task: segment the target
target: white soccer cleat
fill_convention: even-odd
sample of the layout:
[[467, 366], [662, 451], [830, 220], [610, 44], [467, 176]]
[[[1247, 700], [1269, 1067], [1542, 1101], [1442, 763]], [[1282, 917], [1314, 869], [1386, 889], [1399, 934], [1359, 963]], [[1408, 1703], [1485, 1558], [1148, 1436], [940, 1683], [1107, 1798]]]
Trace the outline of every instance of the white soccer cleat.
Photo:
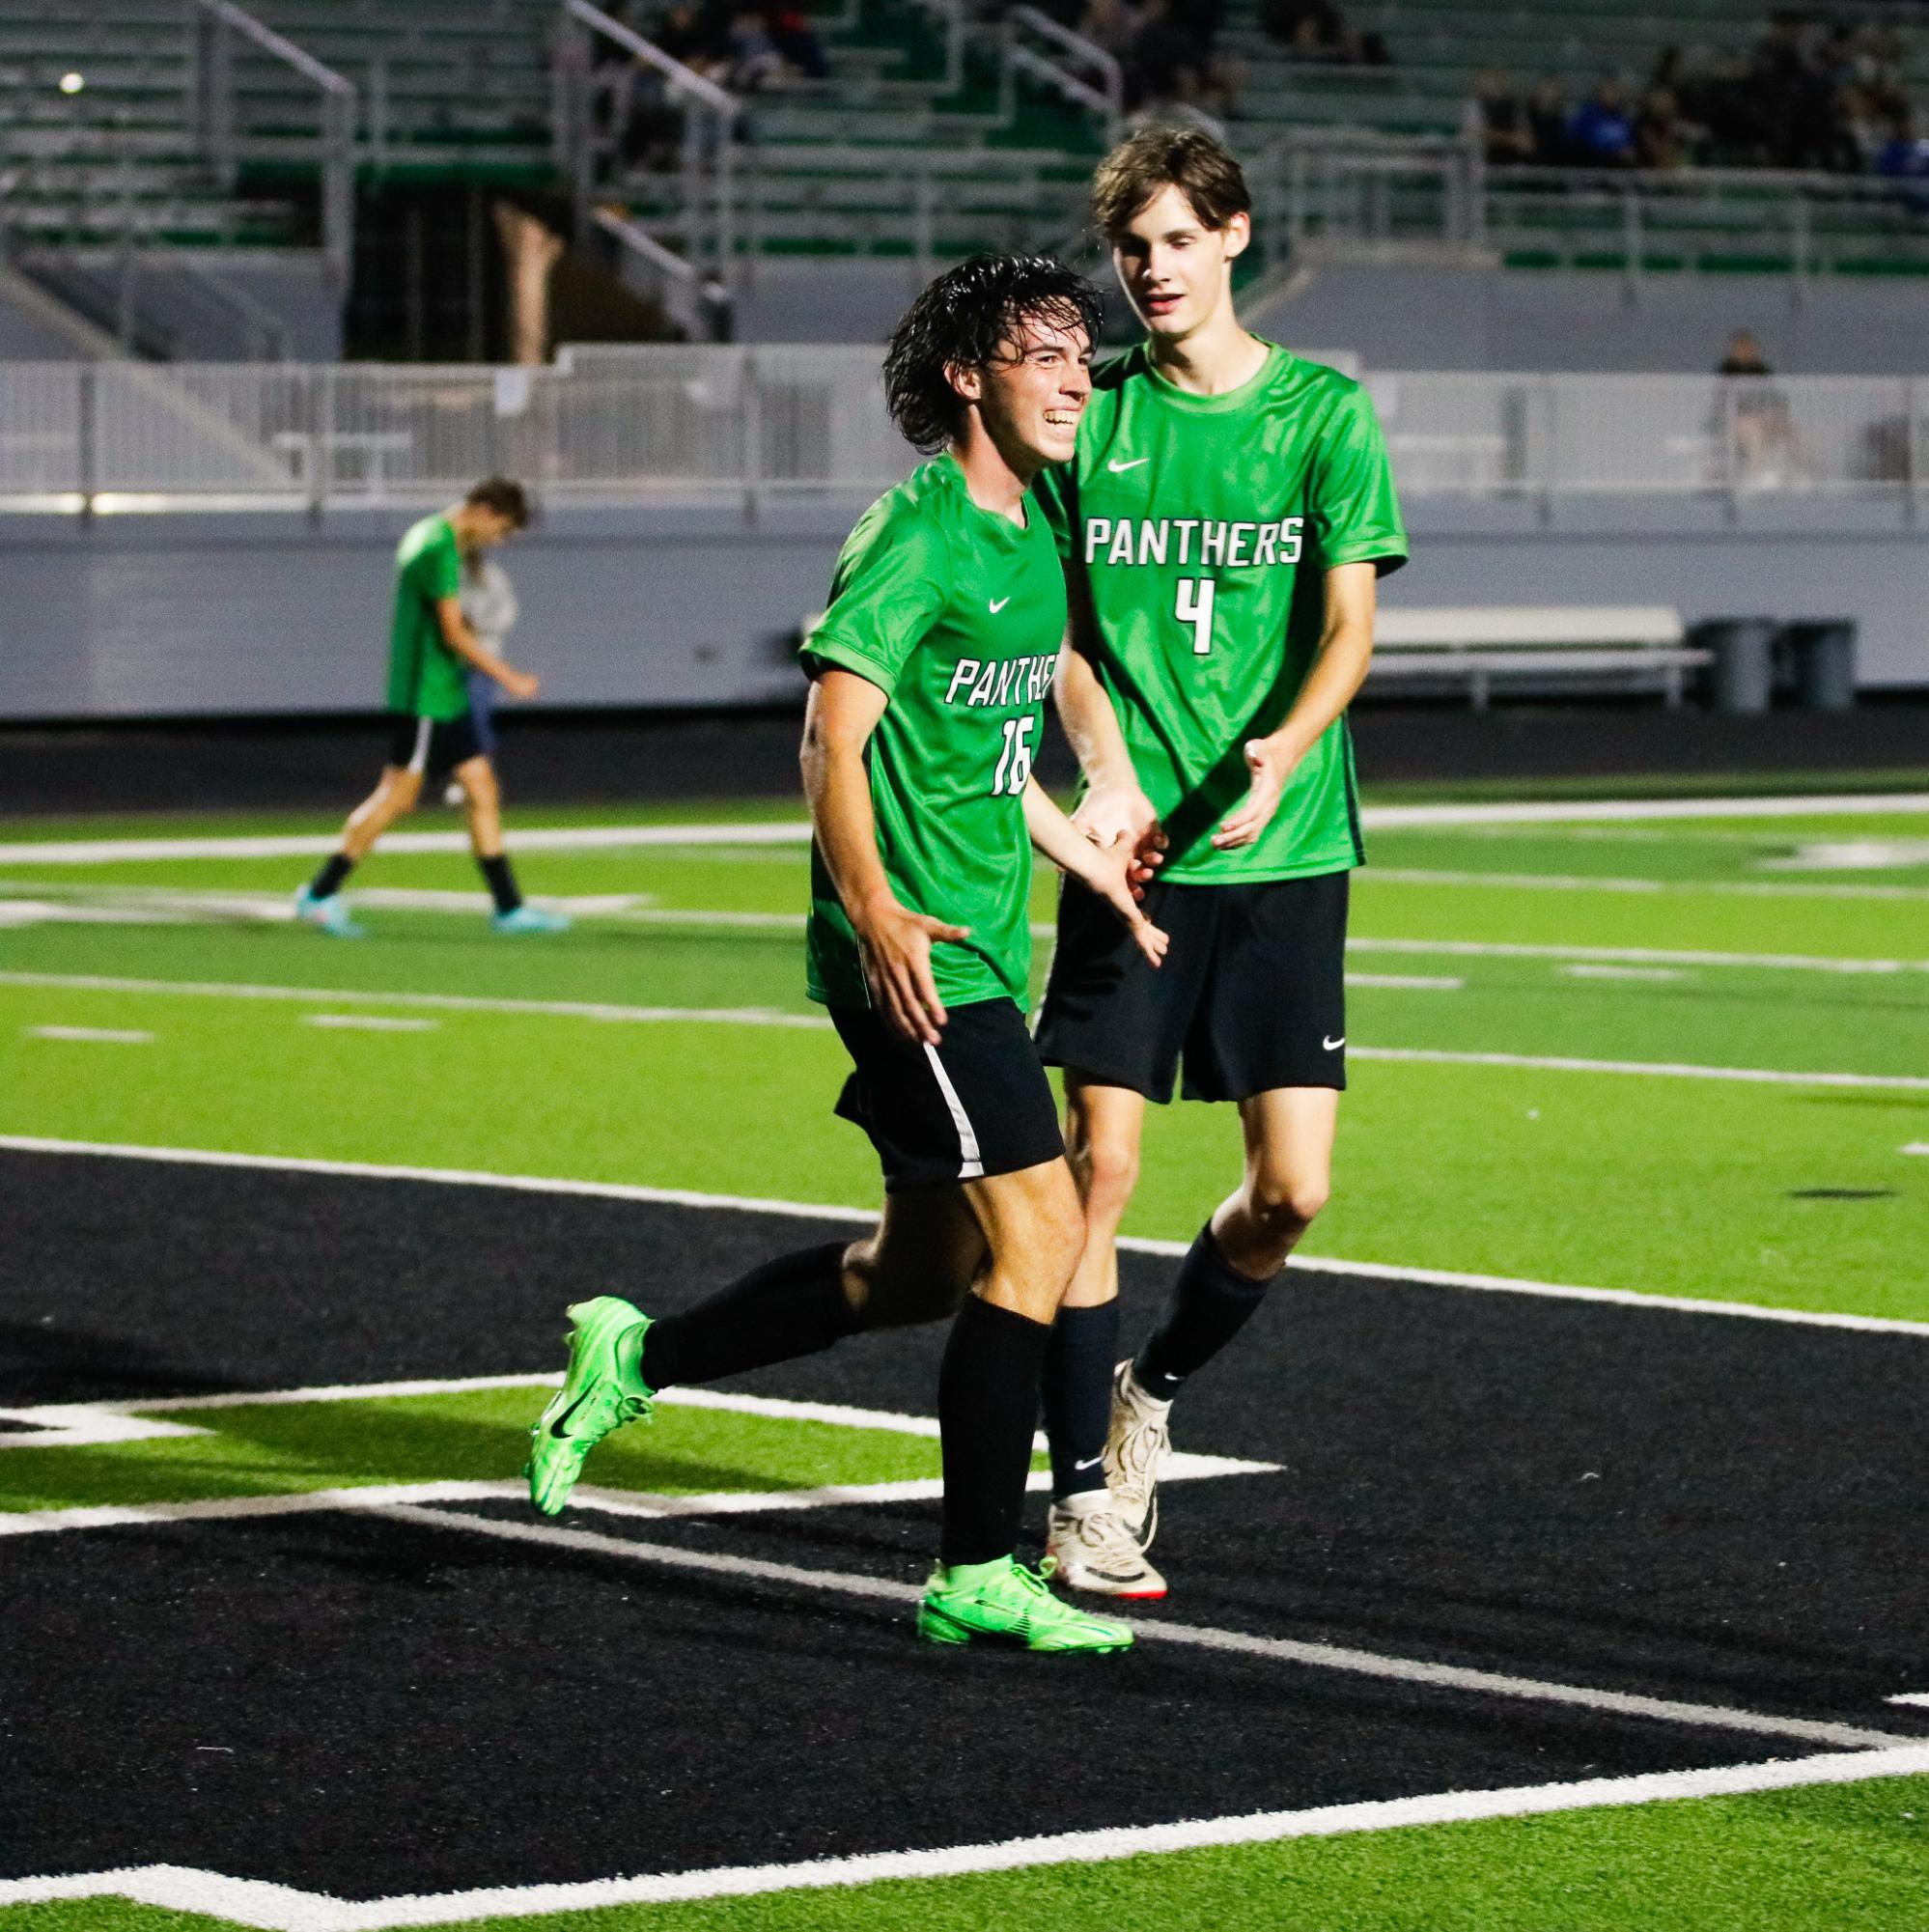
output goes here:
[[1053, 1503], [1049, 1509], [1046, 1546], [1050, 1579], [1076, 1590], [1126, 1599], [1149, 1600], [1166, 1596], [1165, 1580], [1149, 1562], [1105, 1490]]
[[1130, 1359], [1118, 1363], [1113, 1379], [1104, 1468], [1113, 1505], [1141, 1551], [1149, 1548], [1156, 1532], [1158, 1516], [1157, 1486], [1162, 1463], [1170, 1447], [1168, 1417], [1172, 1403], [1154, 1398], [1135, 1382]]

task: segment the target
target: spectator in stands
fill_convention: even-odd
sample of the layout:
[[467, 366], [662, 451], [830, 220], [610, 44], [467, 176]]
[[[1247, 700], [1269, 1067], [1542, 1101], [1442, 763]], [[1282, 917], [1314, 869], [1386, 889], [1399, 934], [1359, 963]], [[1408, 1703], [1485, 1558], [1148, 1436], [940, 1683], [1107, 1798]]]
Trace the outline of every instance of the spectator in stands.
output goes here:
[[1128, 105], [1132, 107], [1172, 105], [1196, 106], [1218, 112], [1231, 111], [1234, 77], [1216, 63], [1170, 0], [1143, 0], [1126, 65]]
[[1639, 168], [1647, 170], [1674, 170], [1689, 164], [1691, 130], [1682, 115], [1676, 96], [1665, 88], [1654, 88], [1644, 98], [1635, 125], [1635, 161]]
[[736, 93], [755, 93], [780, 84], [788, 70], [765, 14], [753, 6], [739, 7], [731, 22], [728, 39], [729, 62], [726, 85]]
[[793, 72], [805, 79], [821, 82], [828, 77], [828, 66], [823, 44], [805, 15], [795, 7], [778, 5], [765, 8], [765, 15], [770, 36], [781, 57]]
[[1918, 215], [1929, 215], [1929, 139], [1918, 136], [1914, 115], [1905, 109], [1891, 121], [1888, 137], [1874, 156], [1876, 173], [1893, 181], [1923, 183], [1920, 189], [1912, 188], [1905, 198], [1910, 210]]
[[1350, 26], [1333, 0], [1260, 0], [1259, 19], [1262, 29], [1297, 59], [1344, 65], [1390, 66], [1390, 51], [1379, 33], [1362, 33]]
[[1590, 97], [1573, 116], [1566, 130], [1575, 164], [1598, 169], [1633, 166], [1635, 158], [1635, 129], [1621, 82], [1612, 75], [1603, 77]]
[[1075, 22], [1076, 31], [1125, 67], [1132, 63], [1133, 42], [1139, 28], [1138, 18], [1126, 0], [1090, 0]]
[[1753, 489], [1775, 488], [1796, 480], [1796, 435], [1788, 394], [1771, 379], [1774, 372], [1753, 333], [1745, 329], [1732, 333], [1716, 374], [1723, 378], [1721, 404], [1714, 428], [1719, 448], [1724, 450], [1725, 480]]
[[1518, 166], [1535, 160], [1535, 135], [1527, 104], [1514, 90], [1509, 76], [1498, 70], [1488, 70], [1476, 76], [1474, 97], [1479, 118], [1484, 155], [1488, 166]]
[[1551, 167], [1567, 165], [1571, 157], [1567, 131], [1571, 116], [1564, 87], [1557, 77], [1546, 76], [1537, 84], [1527, 102], [1526, 115], [1532, 145], [1528, 158], [1536, 165]]

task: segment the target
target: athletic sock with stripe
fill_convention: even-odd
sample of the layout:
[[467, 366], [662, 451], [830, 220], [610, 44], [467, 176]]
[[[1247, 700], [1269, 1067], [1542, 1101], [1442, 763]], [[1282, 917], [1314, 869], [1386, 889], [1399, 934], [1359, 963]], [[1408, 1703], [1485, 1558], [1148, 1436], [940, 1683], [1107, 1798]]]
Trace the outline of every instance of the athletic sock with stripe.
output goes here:
[[1233, 1269], [1218, 1248], [1208, 1222], [1182, 1262], [1162, 1321], [1144, 1344], [1133, 1362], [1132, 1373], [1140, 1387], [1160, 1401], [1170, 1401], [1186, 1378], [1203, 1366], [1226, 1345], [1254, 1314], [1273, 1280], [1256, 1281]]
[[1060, 1307], [1045, 1358], [1042, 1385], [1044, 1421], [1050, 1447], [1053, 1500], [1105, 1489], [1103, 1458], [1107, 1434], [1112, 1368], [1118, 1358], [1119, 1305], [1115, 1299], [1095, 1306]]
[[940, 1370], [938, 1400], [944, 1488], [940, 1560], [948, 1566], [990, 1562], [1013, 1554], [1018, 1542], [1039, 1404], [1040, 1378], [1052, 1327], [969, 1296], [954, 1320]]
[[690, 1310], [655, 1320], [646, 1332], [639, 1372], [651, 1389], [704, 1383], [825, 1350], [862, 1326], [843, 1292], [843, 1257], [848, 1244], [838, 1241], [790, 1254], [763, 1265]]

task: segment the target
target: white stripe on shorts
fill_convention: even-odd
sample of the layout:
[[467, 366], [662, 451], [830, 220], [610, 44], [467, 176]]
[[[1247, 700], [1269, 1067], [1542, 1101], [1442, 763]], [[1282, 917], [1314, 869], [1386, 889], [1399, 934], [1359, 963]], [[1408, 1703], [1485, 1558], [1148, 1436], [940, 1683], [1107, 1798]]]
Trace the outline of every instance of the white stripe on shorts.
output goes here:
[[958, 1179], [982, 1178], [984, 1170], [979, 1142], [975, 1131], [959, 1095], [935, 1048], [927, 1042], [924, 1050], [942, 1092], [957, 1131], [960, 1143], [961, 1164]]
[[425, 772], [433, 722], [426, 716], [418, 719], [418, 728], [414, 747], [406, 770], [419, 775]]

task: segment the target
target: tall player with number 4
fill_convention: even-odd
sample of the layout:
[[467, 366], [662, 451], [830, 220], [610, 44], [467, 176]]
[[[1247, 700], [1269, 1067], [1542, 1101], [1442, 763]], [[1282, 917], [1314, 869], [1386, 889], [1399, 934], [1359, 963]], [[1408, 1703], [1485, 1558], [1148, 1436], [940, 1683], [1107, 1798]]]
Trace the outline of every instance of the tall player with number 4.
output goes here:
[[[1174, 1395], [1249, 1318], [1328, 1196], [1345, 1047], [1343, 964], [1350, 870], [1363, 861], [1347, 710], [1371, 658], [1377, 583], [1408, 551], [1382, 435], [1367, 395], [1354, 380], [1249, 333], [1235, 316], [1231, 271], [1250, 240], [1249, 196], [1235, 159], [1195, 129], [1147, 127], [1109, 154], [1094, 177], [1094, 210], [1146, 340], [1097, 372], [1074, 463], [1050, 471], [1039, 488], [1065, 563], [1074, 622], [1056, 702], [1085, 774], [1075, 822], [1099, 845], [1164, 846], [1165, 861], [1144, 906], [1171, 941], [1160, 971], [1144, 969], [1099, 901], [1068, 878], [1037, 1040], [1043, 1059], [1065, 1069], [1068, 1147], [1086, 1215], [1087, 1242], [1053, 1339], [1044, 1386], [1055, 1473], [1049, 1543], [1066, 1582], [1117, 1596], [1163, 1590], [1142, 1553], [1157, 1525], [1156, 1484]], [[1185, 1097], [1236, 1104], [1244, 1136], [1244, 1176], [1211, 1216], [1180, 1267], [1164, 1315], [1134, 1358], [1118, 1362], [1116, 1233], [1137, 1177], [1147, 1101], [1169, 1102], [1182, 1061]]]

